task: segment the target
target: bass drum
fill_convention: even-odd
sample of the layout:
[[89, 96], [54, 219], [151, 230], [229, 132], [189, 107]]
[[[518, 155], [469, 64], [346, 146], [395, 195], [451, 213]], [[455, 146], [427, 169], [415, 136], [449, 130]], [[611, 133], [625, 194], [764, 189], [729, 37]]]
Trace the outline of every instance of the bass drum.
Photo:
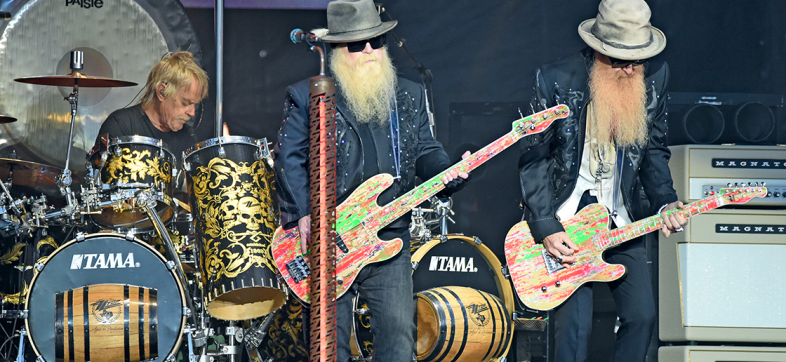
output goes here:
[[[507, 311], [515, 311], [515, 304], [512, 287], [502, 272], [502, 265], [490, 249], [481, 243], [479, 238], [456, 234], [438, 237], [426, 242], [412, 254], [413, 275], [413, 290], [416, 294], [433, 288], [449, 286], [462, 286], [488, 293], [500, 299]], [[358, 294], [354, 302], [355, 308], [353, 318], [353, 351], [359, 360], [372, 361], [373, 341], [370, 326], [371, 313], [366, 306], [362, 295]]]
[[433, 288], [445, 286], [461, 286], [471, 288], [485, 292], [500, 298], [509, 312], [515, 310], [513, 291], [510, 282], [502, 273], [502, 265], [490, 249], [481, 243], [480, 239], [476, 237], [469, 237], [459, 234], [453, 234], [436, 238], [427, 243], [416, 251], [412, 256], [413, 270], [413, 291], [417, 293]]
[[135, 239], [130, 240], [119, 234], [101, 233], [78, 237], [59, 248], [46, 261], [35, 265], [40, 271], [32, 281], [26, 305], [29, 314], [26, 323], [29, 339], [35, 353], [46, 361], [163, 361], [174, 354], [181, 344], [185, 323], [183, 314], [185, 299], [182, 285], [161, 254], [145, 243]]

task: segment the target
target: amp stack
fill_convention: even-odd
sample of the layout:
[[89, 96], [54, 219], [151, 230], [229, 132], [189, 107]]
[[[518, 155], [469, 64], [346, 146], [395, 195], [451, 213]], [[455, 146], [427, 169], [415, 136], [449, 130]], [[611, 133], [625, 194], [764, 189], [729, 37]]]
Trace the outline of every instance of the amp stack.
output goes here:
[[691, 218], [684, 231], [667, 238], [660, 236], [659, 251], [659, 337], [662, 342], [658, 355], [658, 361], [786, 361], [786, 285], [781, 281], [786, 272], [786, 204], [786, 146], [690, 145], [671, 146], [670, 168], [679, 199], [685, 203], [693, 202], [719, 192], [721, 188], [763, 186], [769, 189], [766, 197], [754, 199], [743, 206], [721, 208]]

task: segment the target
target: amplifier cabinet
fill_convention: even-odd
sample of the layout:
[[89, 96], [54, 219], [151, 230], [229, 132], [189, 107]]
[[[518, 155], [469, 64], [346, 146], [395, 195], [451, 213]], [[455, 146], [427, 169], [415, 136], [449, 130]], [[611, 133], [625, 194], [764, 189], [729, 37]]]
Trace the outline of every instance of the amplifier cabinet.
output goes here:
[[670, 147], [672, 154], [669, 164], [675, 188], [681, 201], [686, 202], [702, 199], [721, 188], [732, 187], [764, 185], [768, 188], [769, 193], [767, 197], [753, 200], [746, 205], [786, 206], [786, 146], [748, 146], [726, 145], [681, 145]]
[[659, 235], [659, 336], [662, 341], [765, 342], [786, 342], [786, 253], [786, 210], [718, 209], [690, 218], [684, 232], [673, 234], [669, 239]]
[[779, 362], [786, 361], [786, 348], [766, 347], [744, 347], [722, 346], [669, 346], [667, 347], [660, 347], [658, 351], [658, 362], [771, 362]]

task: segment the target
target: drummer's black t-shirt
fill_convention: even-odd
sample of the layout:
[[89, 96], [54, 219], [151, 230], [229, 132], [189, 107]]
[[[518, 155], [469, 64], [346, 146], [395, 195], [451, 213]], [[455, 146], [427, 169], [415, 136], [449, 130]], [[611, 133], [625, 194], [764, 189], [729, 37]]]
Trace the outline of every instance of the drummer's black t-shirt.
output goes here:
[[179, 132], [163, 132], [156, 128], [142, 109], [140, 104], [130, 107], [117, 110], [111, 113], [103, 123], [99, 131], [98, 137], [107, 133], [112, 137], [138, 135], [162, 140], [168, 150], [174, 153], [180, 166], [182, 159], [182, 152], [192, 147], [197, 143], [195, 138], [192, 134], [191, 129], [186, 125]]

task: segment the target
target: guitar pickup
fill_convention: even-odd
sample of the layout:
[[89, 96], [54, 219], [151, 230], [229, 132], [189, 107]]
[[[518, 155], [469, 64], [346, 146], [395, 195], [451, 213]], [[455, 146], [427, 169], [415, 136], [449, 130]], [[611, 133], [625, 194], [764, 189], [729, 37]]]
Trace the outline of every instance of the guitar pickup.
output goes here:
[[310, 269], [304, 258], [301, 256], [296, 256], [293, 260], [286, 263], [285, 266], [291, 277], [296, 283], [300, 283], [300, 282], [308, 277], [311, 273]]
[[342, 252], [346, 254], [350, 252], [349, 251], [346, 245], [340, 236], [341, 235], [336, 234], [336, 245]]
[[545, 249], [542, 250], [542, 254], [546, 268], [547, 272], [551, 274], [560, 270], [565, 269], [565, 267], [558, 262], [555, 258], [551, 257]]

